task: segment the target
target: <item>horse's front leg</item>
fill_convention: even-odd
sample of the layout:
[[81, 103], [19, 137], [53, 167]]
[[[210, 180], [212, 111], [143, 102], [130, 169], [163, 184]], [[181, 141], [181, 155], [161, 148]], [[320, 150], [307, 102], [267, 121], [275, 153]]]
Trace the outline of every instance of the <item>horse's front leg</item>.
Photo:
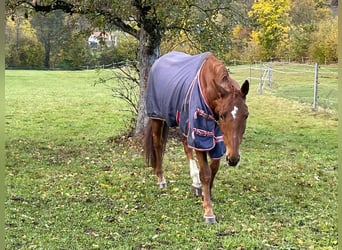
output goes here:
[[197, 166], [196, 160], [194, 158], [192, 149], [188, 147], [187, 139], [184, 135], [183, 140], [184, 151], [187, 157], [188, 162], [190, 171], [190, 176], [192, 179], [191, 192], [196, 196], [202, 196], [202, 191], [200, 179], [199, 174], [199, 170]]
[[219, 169], [220, 159], [212, 159], [210, 165], [211, 173], [210, 190], [211, 198], [213, 201], [212, 189], [213, 187], [214, 179]]
[[204, 152], [196, 151], [196, 155], [200, 166], [200, 178], [202, 185], [203, 204], [204, 212], [204, 218], [206, 223], [215, 223], [216, 221], [215, 216], [213, 212], [211, 196], [212, 175], [212, 171], [208, 164], [206, 151]]

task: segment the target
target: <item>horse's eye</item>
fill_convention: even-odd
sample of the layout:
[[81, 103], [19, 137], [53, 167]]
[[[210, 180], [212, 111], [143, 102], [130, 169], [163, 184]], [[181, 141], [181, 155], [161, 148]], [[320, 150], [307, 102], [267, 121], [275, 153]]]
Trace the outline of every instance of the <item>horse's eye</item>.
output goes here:
[[224, 120], [225, 119], [225, 115], [221, 114], [219, 118], [222, 120]]

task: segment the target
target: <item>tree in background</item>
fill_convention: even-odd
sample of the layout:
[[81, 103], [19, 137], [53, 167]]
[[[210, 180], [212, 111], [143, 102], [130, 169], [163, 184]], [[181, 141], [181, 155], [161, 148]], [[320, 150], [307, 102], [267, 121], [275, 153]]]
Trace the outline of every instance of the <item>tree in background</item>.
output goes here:
[[232, 51], [232, 58], [235, 59], [240, 59], [250, 61], [257, 56], [253, 53], [255, 49], [255, 48], [248, 51], [247, 48], [251, 48], [249, 45], [249, 43], [251, 35], [251, 30], [245, 26], [240, 25], [242, 24], [238, 24], [233, 28], [232, 33], [233, 42]]
[[217, 55], [222, 60], [228, 60], [234, 58], [234, 51], [235, 39], [232, 35], [234, 27], [238, 25], [245, 27], [248, 26], [248, 18], [247, 13], [253, 1], [253, 0], [245, 1], [189, 1], [171, 14], [166, 16], [167, 19], [176, 18], [168, 24], [161, 44], [162, 52], [167, 52], [171, 50], [176, 50], [194, 54], [203, 51], [210, 51]]
[[63, 47], [59, 48], [58, 55], [56, 62], [57, 67], [65, 69], [79, 69], [81, 65], [82, 66], [84, 65], [88, 65], [89, 61], [91, 61], [91, 57], [89, 49], [87, 45], [87, 37], [83, 36], [79, 34], [71, 34], [65, 42], [65, 44]]
[[15, 67], [38, 67], [42, 66], [43, 48], [39, 42], [36, 37], [35, 30], [31, 26], [30, 22], [24, 18], [20, 18], [13, 20], [7, 17], [6, 23], [5, 40], [6, 38], [5, 49], [5, 53], [6, 65], [9, 67], [17, 66]]
[[[337, 62], [338, 60], [338, 55], [337, 51], [338, 43], [338, 21], [336, 16], [333, 20], [324, 20], [320, 22], [317, 31], [313, 32], [312, 37], [312, 42], [309, 47], [309, 51], [310, 59], [317, 62], [324, 64], [328, 63]], [[324, 34], [324, 36], [321, 35]]]
[[315, 24], [318, 20], [315, 14], [316, 10], [314, 0], [293, 0], [292, 3], [290, 12], [291, 20], [290, 40], [289, 47], [290, 45], [289, 53], [289, 57], [294, 60], [303, 61], [309, 57], [308, 50], [309, 46], [311, 42], [311, 35], [315, 28]]
[[[315, 58], [311, 54], [309, 48], [311, 44], [316, 42], [317, 38], [314, 34], [318, 29], [320, 25], [320, 22], [327, 20], [332, 20], [331, 10], [330, 10], [329, 6], [322, 1], [318, 0], [293, 0], [291, 6], [290, 15], [291, 19], [290, 40], [289, 53], [289, 57], [293, 60], [302, 61], [309, 58], [311, 59]], [[324, 37], [324, 31], [319, 37]]]
[[[247, 46], [245, 46], [245, 58], [252, 60], [269, 60], [273, 58], [285, 58], [291, 60], [302, 61], [309, 58], [311, 59], [318, 58], [318, 53], [322, 54], [323, 47], [319, 48], [315, 45], [315, 50], [312, 45], [318, 40], [324, 39], [326, 33], [322, 30], [317, 34], [322, 22], [329, 22], [334, 23], [334, 13], [338, 2], [334, 0], [282, 0], [278, 1], [270, 0], [255, 0], [249, 12], [249, 16], [252, 24], [249, 28], [251, 29], [249, 41], [247, 38]], [[325, 43], [324, 50], [329, 54], [334, 54], [334, 52], [328, 52], [328, 47], [335, 52], [335, 46], [331, 41], [329, 44]], [[246, 29], [246, 27], [239, 27], [240, 31]], [[326, 56], [326, 58], [337, 58], [330, 56]], [[336, 33], [337, 31], [336, 26], [334, 26]], [[327, 26], [326, 30], [331, 30]], [[317, 55], [315, 57], [312, 53]]]
[[37, 37], [44, 47], [45, 52], [44, 55], [44, 64], [45, 68], [56, 67], [56, 64], [59, 50], [67, 45], [67, 41], [71, 34], [71, 30], [65, 25], [64, 18], [65, 12], [58, 10], [60, 11], [56, 11], [44, 14], [42, 13], [35, 13], [32, 18], [32, 25], [36, 30]]
[[114, 65], [118, 66], [129, 63], [136, 63], [137, 59], [138, 44], [137, 40], [121, 31], [116, 31], [111, 33], [114, 35], [116, 41], [114, 45], [109, 46], [104, 43], [100, 46], [92, 51], [97, 60], [92, 62], [93, 65]]
[[[110, 58], [110, 54], [113, 49], [105, 47], [95, 55], [89, 47], [87, 42], [89, 35], [93, 30], [86, 19], [82, 16], [76, 14], [72, 15], [66, 15], [60, 11], [57, 13], [51, 13], [43, 14], [38, 12], [24, 18], [24, 14], [12, 19], [9, 17], [6, 21], [6, 48], [5, 50], [7, 67], [39, 68], [51, 68], [78, 69], [84, 66], [102, 64], [107, 62], [112, 63], [116, 61], [117, 53]], [[123, 56], [123, 52], [121, 52], [121, 61]]]
[[272, 0], [265, 0], [261, 1], [255, 1], [252, 6], [252, 10], [248, 14], [254, 24], [254, 25], [251, 37], [256, 46], [260, 46], [259, 53], [260, 53], [259, 57], [263, 59], [270, 59], [278, 56], [288, 49], [288, 38], [290, 22], [289, 14], [290, 6], [290, 0], [280, 0], [276, 1]]
[[61, 11], [61, 17], [63, 21], [63, 25], [60, 26], [61, 30], [60, 32], [63, 33], [63, 46], [60, 46], [56, 54], [56, 58], [55, 63], [56, 67], [66, 69], [79, 69], [83, 66], [89, 65], [90, 62], [95, 66], [94, 58], [92, 58], [90, 49], [88, 45], [87, 40], [92, 29], [88, 21], [84, 17], [77, 14], [71, 15], [67, 15]]

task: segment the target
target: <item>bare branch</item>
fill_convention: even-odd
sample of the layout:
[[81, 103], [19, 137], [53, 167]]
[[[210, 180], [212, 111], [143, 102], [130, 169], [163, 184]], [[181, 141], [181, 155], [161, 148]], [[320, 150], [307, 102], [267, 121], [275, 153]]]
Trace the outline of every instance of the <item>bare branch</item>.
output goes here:
[[[138, 115], [139, 107], [138, 109], [139, 91], [139, 79], [137, 71], [137, 64], [134, 62], [129, 62], [132, 63], [123, 67], [119, 67], [112, 71], [112, 76], [105, 78], [100, 77], [94, 84], [102, 84], [111, 89], [113, 93], [113, 97], [118, 98], [126, 102], [129, 106], [134, 116]], [[115, 84], [109, 84], [114, 80]]]
[[34, 1], [24, 0], [20, 0], [22, 1], [17, 1], [13, 7], [16, 8], [16, 7], [25, 6], [25, 5], [34, 10], [38, 12], [50, 12], [56, 10], [62, 10], [66, 13], [71, 13], [71, 14], [75, 12], [74, 5], [73, 5], [61, 0], [57, 0], [51, 3], [52, 4], [42, 5], [36, 2], [38, 1], [32, 0]]
[[97, 13], [105, 17], [108, 22], [116, 26], [122, 30], [123, 31], [129, 34], [138, 39], [139, 39], [139, 31], [128, 24], [124, 21], [118, 16], [113, 13], [108, 9], [97, 9]]

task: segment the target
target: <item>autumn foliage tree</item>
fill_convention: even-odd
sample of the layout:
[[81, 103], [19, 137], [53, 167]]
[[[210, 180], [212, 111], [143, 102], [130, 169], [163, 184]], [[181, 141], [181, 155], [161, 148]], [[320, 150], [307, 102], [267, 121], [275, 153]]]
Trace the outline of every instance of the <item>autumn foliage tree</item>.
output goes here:
[[23, 18], [19, 18], [13, 21], [11, 18], [7, 18], [5, 35], [6, 39], [5, 48], [5, 52], [6, 66], [10, 67], [14, 66], [27, 68], [28, 66], [33, 67], [38, 67], [42, 66], [43, 48], [41, 44], [39, 43], [34, 30], [31, 26], [30, 22]]
[[276, 1], [272, 0], [264, 0], [262, 1], [255, 1], [252, 7], [252, 9], [248, 14], [252, 20], [254, 25], [251, 37], [254, 42], [257, 46], [260, 46], [259, 51], [261, 59], [262, 58], [270, 59], [279, 55], [282, 51], [286, 50], [288, 46], [288, 42], [290, 22], [289, 14], [290, 6], [290, 0], [280, 0]]
[[33, 16], [32, 23], [35, 25], [36, 29], [37, 36], [41, 43], [44, 47], [44, 64], [45, 68], [49, 69], [51, 65], [54, 65], [56, 60], [55, 56], [61, 48], [67, 45], [68, 39], [71, 35], [71, 30], [66, 27], [64, 20], [64, 13], [60, 11], [57, 11], [44, 15], [41, 13], [37, 13]]
[[[320, 22], [317, 31], [312, 33], [312, 41], [309, 47], [309, 51], [310, 59], [317, 62], [324, 64], [333, 62], [337, 62], [338, 58], [338, 52], [337, 54], [338, 46], [338, 22], [337, 17], [332, 20], [327, 20]], [[324, 36], [321, 35], [324, 34]]]

